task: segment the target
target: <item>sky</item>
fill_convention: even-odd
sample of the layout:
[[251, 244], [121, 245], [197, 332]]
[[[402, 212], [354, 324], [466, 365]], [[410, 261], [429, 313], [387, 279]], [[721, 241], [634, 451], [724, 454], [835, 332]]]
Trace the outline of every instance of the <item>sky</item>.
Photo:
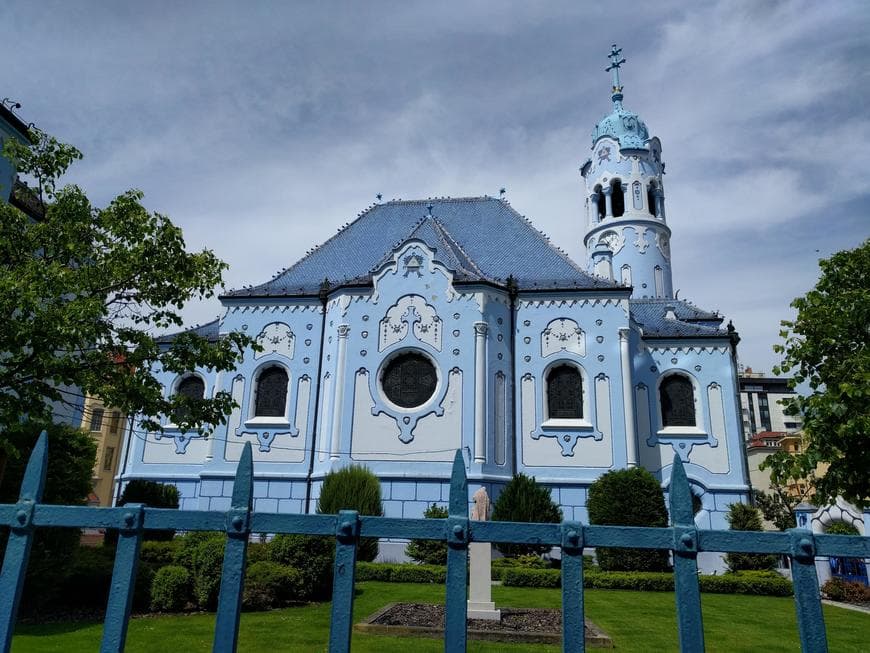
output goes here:
[[[662, 140], [674, 281], [680, 297], [732, 319], [742, 338], [738, 351], [742, 364], [770, 373], [781, 320], [794, 315], [788, 304], [816, 284], [819, 259], [858, 245], [870, 235], [870, 37], [870, 2], [737, 1], [644, 3], [536, 2], [28, 2], [1, 0], [0, 95], [22, 103], [17, 115], [85, 153], [65, 179], [83, 187], [97, 206], [132, 187], [145, 192], [145, 205], [181, 225], [190, 250], [210, 248], [231, 266], [225, 275], [227, 289], [263, 282], [333, 234], [383, 194], [384, 199], [496, 195], [505, 187], [509, 203], [583, 266], [584, 187], [578, 169], [591, 153], [590, 130], [610, 109], [610, 75], [604, 71], [612, 42], [623, 48], [624, 103]], [[185, 308], [189, 324], [206, 322], [220, 313], [217, 298]]]

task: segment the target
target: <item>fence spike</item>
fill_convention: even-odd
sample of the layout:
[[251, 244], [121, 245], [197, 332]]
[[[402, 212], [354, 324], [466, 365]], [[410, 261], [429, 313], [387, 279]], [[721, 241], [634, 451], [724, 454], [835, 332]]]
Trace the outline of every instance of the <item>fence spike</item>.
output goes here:
[[446, 609], [444, 647], [447, 653], [464, 653], [466, 649], [467, 634], [466, 630], [467, 612], [467, 554], [470, 537], [468, 513], [468, 491], [464, 460], [461, 449], [456, 451], [452, 470], [446, 536], [448, 545], [446, 591]]
[[42, 499], [47, 468], [48, 438], [47, 432], [43, 430], [39, 436], [29, 459], [23, 479], [13, 522], [10, 526], [10, 531], [0, 577], [0, 644], [4, 653], [8, 653], [10, 647], [34, 535], [33, 517], [36, 504]]
[[252, 507], [253, 483], [252, 443], [246, 441], [239, 461], [234, 482], [230, 509], [227, 513], [226, 525], [227, 539], [225, 546], [213, 649], [214, 653], [231, 653], [236, 651], [238, 636], [243, 588], [246, 563], [246, 553], [250, 531], [250, 522]]

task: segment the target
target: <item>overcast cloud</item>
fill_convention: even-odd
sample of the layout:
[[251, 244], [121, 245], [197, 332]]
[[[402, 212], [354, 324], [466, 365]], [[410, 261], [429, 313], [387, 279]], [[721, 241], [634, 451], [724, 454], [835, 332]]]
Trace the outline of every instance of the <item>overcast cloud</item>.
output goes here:
[[[590, 154], [589, 132], [610, 107], [606, 54], [614, 41], [623, 47], [625, 102], [662, 141], [675, 285], [682, 297], [732, 318], [742, 336], [741, 362], [757, 369], [771, 370], [779, 320], [790, 316], [789, 302], [816, 283], [818, 258], [857, 245], [870, 234], [870, 151], [870, 2], [770, 2], [725, 0], [718, 2], [613, 4], [570, 2], [219, 3], [169, 2], [2, 2], [0, 95], [22, 102], [20, 117], [80, 148], [86, 157], [70, 175], [100, 205], [131, 186], [144, 190], [148, 208], [167, 214], [183, 228], [190, 248], [210, 248], [230, 264], [227, 287], [260, 283], [331, 235], [383, 193], [385, 199], [496, 194], [505, 186], [511, 204], [583, 265], [581, 164]], [[187, 308], [191, 323], [208, 321], [219, 312], [217, 300]]]

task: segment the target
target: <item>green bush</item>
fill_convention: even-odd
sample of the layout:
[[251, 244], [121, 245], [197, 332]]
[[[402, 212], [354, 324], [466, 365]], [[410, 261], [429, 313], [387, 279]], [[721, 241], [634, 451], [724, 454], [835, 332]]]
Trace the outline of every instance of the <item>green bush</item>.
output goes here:
[[215, 532], [192, 532], [182, 538], [174, 559], [175, 564], [187, 568], [192, 577], [193, 599], [196, 605], [201, 609], [212, 610], [216, 608], [219, 591], [226, 537], [223, 533]]
[[858, 529], [853, 525], [842, 522], [834, 522], [829, 525], [823, 534], [834, 535], [860, 535]]
[[561, 574], [560, 570], [550, 569], [526, 569], [525, 568], [506, 568], [502, 569], [501, 576], [503, 586], [543, 588], [553, 588], [560, 587], [561, 579]]
[[361, 562], [357, 564], [356, 581], [374, 581], [404, 583], [426, 583], [443, 584], [446, 580], [446, 566], [405, 563], [383, 563]]
[[[668, 516], [661, 487], [653, 475], [640, 467], [610, 471], [603, 475], [589, 487], [587, 506], [590, 524], [651, 527], [662, 527], [668, 525]], [[665, 571], [669, 569], [668, 552], [664, 550], [596, 547], [596, 554], [599, 567], [604, 571]]]
[[301, 574], [303, 591], [299, 598], [303, 600], [327, 600], [331, 597], [335, 540], [328, 537], [293, 534], [276, 535], [269, 544], [268, 549], [270, 561], [293, 567]]
[[248, 544], [246, 561], [249, 566], [257, 562], [266, 561], [270, 560], [269, 548], [269, 544], [264, 542], [252, 542]]
[[169, 565], [160, 568], [156, 573], [151, 585], [151, 601], [150, 606], [153, 611], [164, 612], [175, 612], [183, 610], [188, 604], [191, 596], [192, 580], [190, 572], [185, 567], [176, 565]]
[[[438, 565], [442, 565], [446, 564], [448, 547], [446, 541], [416, 539], [412, 539], [406, 547], [405, 552], [408, 557], [422, 564]], [[433, 503], [423, 513], [424, 518], [442, 519], [448, 517], [448, 509]]]
[[[118, 506], [134, 503], [140, 503], [152, 508], [178, 509], [179, 505], [179, 492], [173, 484], [163, 484], [147, 480], [135, 479], [128, 482], [117, 503]], [[144, 541], [171, 541], [175, 535], [175, 531], [170, 529], [164, 530], [149, 530], [144, 532], [143, 537]], [[107, 529], [104, 538], [104, 543], [110, 546], [115, 546], [118, 538], [118, 529]]]
[[[5, 469], [0, 475], [0, 503], [17, 503], [21, 484], [29, 457], [43, 428], [48, 432], [48, 454], [43, 503], [59, 505], [84, 505], [92, 487], [92, 474], [96, 453], [96, 444], [88, 433], [67, 425], [57, 424], [39, 424], [28, 422], [6, 426], [2, 436], [18, 455], [0, 455], [5, 462]], [[68, 572], [79, 547], [81, 530], [70, 528], [38, 528], [34, 536], [21, 603], [21, 612], [27, 614], [53, 606], [65, 607], [74, 595], [65, 594], [62, 580]], [[0, 561], [4, 555], [8, 529], [0, 527]]]
[[[562, 511], [552, 500], [550, 490], [538, 484], [534, 478], [519, 473], [510, 480], [493, 505], [492, 521], [559, 523], [562, 518]], [[551, 547], [547, 545], [530, 545], [497, 543], [496, 547], [504, 556], [511, 557], [533, 554], [540, 554], [549, 551]]]
[[[731, 530], [742, 531], [763, 531], [761, 512], [752, 506], [740, 503], [732, 503], [726, 516]], [[775, 555], [752, 553], [732, 553], [726, 553], [725, 561], [729, 571], [734, 572], [746, 570], [772, 570], [776, 567], [777, 559]]]
[[167, 541], [144, 541], [141, 546], [140, 555], [140, 562], [148, 563], [160, 567], [172, 564], [180, 545], [181, 539], [175, 539]]
[[298, 600], [304, 591], [302, 576], [299, 571], [290, 566], [268, 561], [260, 561], [249, 565], [246, 571], [242, 605], [245, 610], [267, 610], [285, 606], [292, 601]]
[[773, 596], [791, 596], [793, 592], [792, 582], [775, 572], [747, 571], [740, 572], [729, 572], [722, 575], [714, 576], [707, 575], [700, 577], [700, 583], [701, 591], [712, 593], [745, 594]]
[[[317, 503], [317, 512], [321, 514], [336, 514], [342, 510], [356, 510], [360, 515], [383, 516], [383, 510], [381, 498], [380, 483], [376, 475], [363, 466], [352, 465], [329, 473], [324, 480]], [[378, 553], [378, 539], [364, 538], [360, 540], [357, 552], [357, 559], [361, 561], [373, 561]]]

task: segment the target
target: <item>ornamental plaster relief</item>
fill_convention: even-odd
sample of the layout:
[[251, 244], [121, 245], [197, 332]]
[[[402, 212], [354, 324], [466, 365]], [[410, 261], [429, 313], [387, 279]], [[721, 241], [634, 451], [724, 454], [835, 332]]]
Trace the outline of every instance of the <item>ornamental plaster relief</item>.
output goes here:
[[388, 288], [393, 292], [398, 291], [402, 294], [410, 290], [417, 290], [422, 286], [427, 289], [427, 294], [431, 291], [432, 297], [443, 297], [446, 302], [451, 302], [456, 298], [457, 294], [453, 287], [453, 275], [448, 269], [434, 260], [434, 253], [424, 242], [413, 239], [405, 243], [395, 250], [390, 261], [380, 268], [373, 276], [374, 291], [371, 296], [371, 302], [377, 302], [382, 291]]
[[295, 335], [288, 325], [277, 322], [272, 322], [265, 326], [255, 340], [262, 350], [254, 353], [254, 360], [270, 354], [276, 354], [292, 360], [294, 354], [295, 342]]
[[644, 341], [643, 346], [644, 351], [653, 354], [659, 354], [663, 355], [683, 353], [728, 354], [728, 345], [718, 346], [706, 346], [700, 345], [678, 346], [671, 346], [652, 344]]
[[[142, 462], [152, 464], [166, 463], [188, 465], [201, 465], [205, 459], [208, 448], [208, 439], [194, 434], [190, 437], [179, 435], [171, 437], [161, 436], [157, 434], [148, 434], [146, 437]], [[179, 438], [185, 438], [179, 450]], [[211, 436], [216, 438], [216, 433]]]
[[535, 308], [576, 308], [588, 306], [603, 306], [601, 307], [627, 305], [627, 302], [619, 298], [605, 297], [597, 297], [599, 298], [571, 299], [538, 299], [532, 300], [522, 299], [517, 302], [519, 307], [524, 309]]
[[442, 350], [442, 324], [435, 308], [427, 303], [425, 299], [418, 295], [406, 295], [386, 311], [385, 316], [379, 321], [379, 337], [378, 350], [382, 351], [402, 341], [411, 333], [419, 341], [429, 345], [438, 351]]
[[[429, 410], [411, 420], [411, 415], [394, 414], [373, 408], [373, 396], [368, 370], [359, 369], [355, 375], [351, 437], [351, 457], [355, 460], [380, 461], [384, 460], [448, 462], [452, 460], [456, 449], [461, 447], [462, 421], [462, 373], [457, 367], [447, 373], [446, 389], [440, 402], [439, 410]], [[410, 439], [402, 436], [408, 428], [412, 431]], [[410, 420], [405, 424], [404, 417]]]
[[228, 308], [225, 316], [230, 313], [237, 314], [255, 314], [259, 313], [268, 314], [274, 314], [314, 312], [319, 314], [322, 310], [319, 304], [300, 303], [292, 304], [273, 305], [255, 304], [236, 305]]
[[669, 238], [663, 233], [657, 231], [655, 238], [655, 243], [657, 247], [663, 256], [667, 261], [670, 261], [670, 253]]
[[544, 358], [550, 355], [564, 351], [574, 353], [580, 356], [586, 356], [586, 348], [585, 333], [574, 320], [566, 318], [559, 318], [550, 322], [541, 334], [541, 356]]
[[638, 249], [639, 253], [644, 254], [650, 243], [646, 239], [646, 235], [649, 230], [646, 227], [636, 226], [634, 228], [636, 231], [636, 239], [633, 245]]

